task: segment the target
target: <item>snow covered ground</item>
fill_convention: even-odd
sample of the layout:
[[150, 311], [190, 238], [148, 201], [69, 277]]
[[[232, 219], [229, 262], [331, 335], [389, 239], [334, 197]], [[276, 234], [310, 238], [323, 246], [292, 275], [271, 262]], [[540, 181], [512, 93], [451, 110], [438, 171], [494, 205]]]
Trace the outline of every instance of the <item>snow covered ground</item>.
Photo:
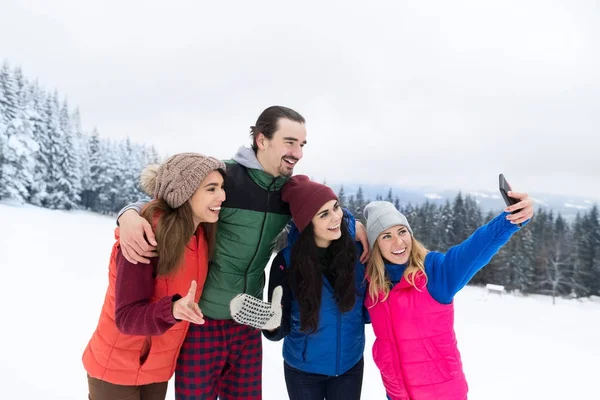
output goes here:
[[[0, 249], [3, 286], [0, 295], [5, 317], [0, 335], [0, 398], [8, 400], [19, 399], [87, 399], [87, 383], [81, 360], [81, 354], [95, 327], [106, 288], [108, 259], [113, 239], [114, 218], [79, 211], [73, 212], [54, 211], [28, 206], [13, 206], [0, 203]], [[550, 298], [543, 296], [528, 297], [487, 295], [482, 288], [467, 287], [456, 297], [456, 330], [470, 389], [470, 400], [540, 399], [600, 399], [600, 391], [597, 380], [600, 351], [600, 301], [596, 299], [579, 301], [559, 299], [554, 307]], [[264, 399], [286, 399], [280, 344], [264, 340]], [[365, 355], [365, 380], [362, 393], [365, 399], [385, 399], [384, 391], [370, 352], [373, 336], [371, 327], [367, 327], [368, 340]], [[171, 386], [169, 398], [173, 398]]]

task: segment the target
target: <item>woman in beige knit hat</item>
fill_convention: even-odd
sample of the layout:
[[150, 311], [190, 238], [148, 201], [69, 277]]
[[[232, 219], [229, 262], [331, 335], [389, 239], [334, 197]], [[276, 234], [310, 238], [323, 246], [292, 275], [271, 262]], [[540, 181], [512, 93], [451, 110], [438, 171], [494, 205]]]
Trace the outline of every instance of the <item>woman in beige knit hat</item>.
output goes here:
[[150, 165], [142, 172], [141, 186], [153, 199], [144, 209], [142, 214], [154, 228], [158, 242], [157, 257], [149, 264], [132, 264], [124, 257], [118, 239], [113, 248], [109, 268], [109, 284], [98, 325], [84, 352], [83, 363], [88, 374], [89, 400], [112, 400], [136, 398], [142, 400], [163, 400], [166, 396], [168, 381], [173, 375], [179, 351], [187, 332], [190, 323], [204, 324], [203, 315], [197, 304], [207, 275], [209, 255], [214, 246], [216, 226], [221, 206], [226, 197], [223, 188], [226, 164], [214, 158], [195, 153], [182, 153], [170, 157], [161, 165]]

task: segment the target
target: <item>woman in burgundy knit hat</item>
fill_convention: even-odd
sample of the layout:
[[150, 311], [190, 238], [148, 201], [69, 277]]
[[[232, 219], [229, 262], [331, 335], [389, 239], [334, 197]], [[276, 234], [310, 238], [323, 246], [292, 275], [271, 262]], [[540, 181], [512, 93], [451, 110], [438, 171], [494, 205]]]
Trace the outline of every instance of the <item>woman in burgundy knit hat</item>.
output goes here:
[[361, 395], [365, 338], [364, 323], [369, 322], [368, 315], [363, 306], [366, 291], [365, 266], [357, 259], [362, 250], [354, 238], [355, 219], [349, 212], [341, 208], [337, 196], [329, 187], [310, 180], [307, 176], [298, 175], [291, 178], [282, 190], [282, 199], [289, 203], [293, 221], [288, 237], [288, 246], [277, 254], [271, 265], [269, 278], [268, 299], [271, 304], [264, 303], [247, 295], [240, 295], [231, 302], [232, 317], [240, 322], [261, 328], [268, 339], [274, 341], [284, 339], [283, 350], [285, 379], [290, 400], [346, 400], [359, 399]]

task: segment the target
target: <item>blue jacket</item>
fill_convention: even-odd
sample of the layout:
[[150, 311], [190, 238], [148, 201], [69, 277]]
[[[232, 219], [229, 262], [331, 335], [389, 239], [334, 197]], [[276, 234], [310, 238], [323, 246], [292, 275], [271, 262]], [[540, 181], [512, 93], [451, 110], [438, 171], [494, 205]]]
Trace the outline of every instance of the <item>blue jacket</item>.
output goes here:
[[[301, 331], [299, 305], [295, 299], [287, 283], [287, 272], [290, 267], [291, 249], [298, 235], [297, 230], [293, 224], [288, 237], [288, 246], [277, 254], [272, 264], [269, 281], [269, 302], [275, 286], [281, 285], [283, 289], [283, 297], [282, 302], [283, 310], [282, 323], [279, 329], [273, 332], [263, 331], [266, 338], [276, 341], [284, 337], [283, 354], [285, 362], [292, 367], [305, 372], [334, 376], [343, 374], [355, 365], [363, 356], [365, 344], [365, 335], [364, 324], [370, 322], [366, 310], [363, 305], [367, 287], [365, 276], [365, 266], [357, 260], [355, 286], [358, 293], [354, 307], [346, 313], [341, 313], [335, 300], [333, 287], [327, 279], [323, 277], [322, 294], [318, 328], [315, 332], [306, 333]], [[355, 218], [345, 210], [344, 211], [351, 235], [355, 237]], [[362, 254], [362, 246], [357, 242], [357, 254]]]

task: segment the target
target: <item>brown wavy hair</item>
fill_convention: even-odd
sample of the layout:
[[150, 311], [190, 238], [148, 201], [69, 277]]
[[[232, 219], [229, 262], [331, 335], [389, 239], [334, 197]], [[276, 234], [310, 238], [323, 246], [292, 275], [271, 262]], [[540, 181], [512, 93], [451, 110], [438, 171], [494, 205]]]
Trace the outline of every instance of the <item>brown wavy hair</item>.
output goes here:
[[[180, 266], [187, 245], [196, 231], [194, 225], [192, 209], [188, 201], [176, 209], [171, 208], [164, 200], [158, 199], [153, 199], [144, 209], [141, 215], [150, 223], [154, 230], [157, 243], [158, 262], [157, 275], [162, 276], [172, 275], [176, 273]], [[216, 223], [201, 223], [200, 225], [204, 232], [208, 245], [209, 260], [215, 248]]]

